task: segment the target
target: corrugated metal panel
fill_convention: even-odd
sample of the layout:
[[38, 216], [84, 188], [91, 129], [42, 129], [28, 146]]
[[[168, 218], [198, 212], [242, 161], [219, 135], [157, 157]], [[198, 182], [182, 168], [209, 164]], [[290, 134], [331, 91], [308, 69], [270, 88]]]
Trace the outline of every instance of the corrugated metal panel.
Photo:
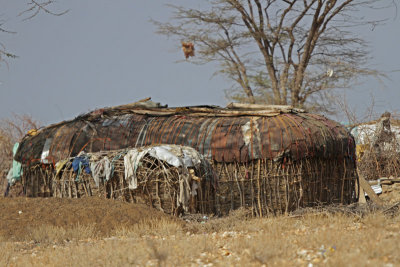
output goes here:
[[177, 144], [193, 147], [206, 156], [219, 162], [244, 162], [254, 159], [262, 158], [267, 159], [277, 159], [289, 157], [293, 160], [309, 157], [354, 157], [354, 142], [353, 138], [346, 129], [337, 123], [322, 116], [306, 113], [287, 113], [264, 116], [226, 116], [226, 112], [220, 116], [217, 109], [214, 115], [161, 115], [147, 114], [141, 109], [141, 114], [129, 113], [120, 114], [116, 112], [107, 115], [79, 117], [75, 120], [64, 122], [41, 130], [37, 136], [27, 137], [23, 140], [15, 158], [23, 163], [39, 161], [46, 138], [53, 138], [48, 158], [53, 162], [75, 155], [81, 151], [92, 152], [103, 150], [112, 150], [156, 144]]

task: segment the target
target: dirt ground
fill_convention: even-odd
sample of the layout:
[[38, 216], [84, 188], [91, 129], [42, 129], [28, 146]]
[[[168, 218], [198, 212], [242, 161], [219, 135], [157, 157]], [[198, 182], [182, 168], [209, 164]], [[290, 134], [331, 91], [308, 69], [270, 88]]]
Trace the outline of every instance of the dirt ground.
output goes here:
[[380, 196], [380, 198], [384, 201], [389, 204], [393, 204], [399, 202], [400, 202], [400, 183], [395, 183], [391, 185], [382, 185], [382, 189], [383, 193]]
[[108, 235], [114, 231], [116, 227], [127, 227], [132, 224], [136, 224], [144, 219], [151, 218], [157, 219], [164, 218], [174, 220], [176, 219], [144, 205], [127, 203], [94, 197], [82, 199], [50, 198], [34, 198], [17, 197], [13, 198], [0, 198], [0, 208], [1, 212], [0, 221], [0, 236], [7, 239], [14, 240], [20, 240], [29, 233], [30, 230], [41, 225], [48, 225], [66, 228], [79, 224], [83, 226], [89, 225], [94, 227], [94, 230], [102, 235]]
[[[246, 212], [238, 211], [225, 218], [216, 219], [197, 215], [196, 220], [178, 219], [142, 205], [97, 198], [69, 199], [12, 197], [14, 198], [0, 198], [0, 266], [204, 266], [376, 266], [400, 266], [400, 216], [398, 211], [390, 216], [386, 215], [380, 211], [363, 214], [349, 213], [311, 212], [298, 215], [287, 215], [270, 218], [249, 218]], [[381, 198], [390, 206], [400, 201], [400, 183], [389, 186], [384, 186]]]

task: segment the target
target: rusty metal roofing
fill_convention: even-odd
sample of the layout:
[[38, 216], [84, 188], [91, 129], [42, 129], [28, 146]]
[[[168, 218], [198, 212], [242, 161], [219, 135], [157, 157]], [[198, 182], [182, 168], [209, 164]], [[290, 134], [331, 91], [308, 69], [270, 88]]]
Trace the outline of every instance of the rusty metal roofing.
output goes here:
[[38, 163], [54, 163], [62, 159], [77, 155], [81, 151], [92, 152], [121, 149], [159, 144], [175, 144], [193, 147], [207, 157], [218, 162], [243, 162], [260, 158], [277, 160], [288, 157], [294, 160], [309, 157], [354, 157], [354, 139], [343, 126], [323, 116], [308, 113], [288, 107], [277, 107], [271, 106], [252, 109], [242, 109], [234, 107], [230, 109], [206, 106], [170, 108], [148, 108], [126, 105], [117, 107], [97, 110], [87, 114], [79, 116], [73, 120], [61, 122], [42, 129], [34, 136], [26, 136], [22, 141], [15, 159], [25, 164]]

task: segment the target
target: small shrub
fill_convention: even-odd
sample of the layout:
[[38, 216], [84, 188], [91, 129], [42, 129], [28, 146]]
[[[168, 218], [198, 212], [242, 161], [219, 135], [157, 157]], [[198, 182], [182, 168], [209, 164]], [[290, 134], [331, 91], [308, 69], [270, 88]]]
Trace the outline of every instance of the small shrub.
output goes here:
[[66, 228], [50, 225], [46, 225], [40, 226], [36, 228], [31, 228], [30, 233], [27, 237], [25, 241], [34, 241], [35, 243], [48, 244], [59, 244], [65, 241], [73, 241], [91, 238], [96, 238], [96, 232], [94, 226], [86, 226], [78, 224], [70, 228], [64, 229]]
[[138, 238], [147, 235], [165, 236], [170, 235], [177, 235], [183, 233], [183, 225], [177, 221], [176, 222], [169, 219], [161, 218], [163, 219], [149, 219], [143, 220], [138, 223], [131, 226], [118, 228], [115, 231], [115, 235], [120, 236], [131, 238]]

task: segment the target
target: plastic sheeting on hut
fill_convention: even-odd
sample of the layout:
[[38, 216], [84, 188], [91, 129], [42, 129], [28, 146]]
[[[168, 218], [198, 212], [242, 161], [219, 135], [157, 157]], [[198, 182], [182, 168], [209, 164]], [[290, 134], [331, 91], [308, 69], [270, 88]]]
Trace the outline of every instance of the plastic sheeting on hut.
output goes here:
[[90, 153], [164, 144], [173, 144], [191, 147], [195, 149], [211, 162], [218, 179], [218, 210], [224, 213], [239, 207], [248, 207], [253, 209], [255, 214], [260, 215], [291, 210], [303, 206], [310, 206], [319, 203], [349, 203], [357, 199], [354, 190], [356, 177], [355, 166], [355, 148], [354, 139], [346, 129], [339, 124], [324, 117], [285, 106], [247, 106], [233, 105], [229, 108], [224, 108], [204, 106], [171, 108], [146, 108], [133, 105], [126, 105], [117, 107], [96, 110], [72, 120], [59, 123], [39, 130], [35, 136], [24, 138], [15, 157], [26, 168], [44, 164], [52, 168], [58, 162], [66, 158], [74, 157], [83, 151]]
[[365, 149], [365, 147], [377, 148], [382, 152], [395, 150], [396, 152], [400, 152], [400, 121], [391, 119], [391, 113], [383, 113], [381, 118], [376, 121], [372, 121], [367, 123], [362, 123], [357, 125], [352, 128], [351, 132], [355, 138], [356, 144]]
[[27, 184], [28, 196], [40, 196], [45, 192], [47, 196], [77, 198], [88, 196], [97, 196], [122, 200], [130, 202], [142, 202], [170, 214], [178, 215], [185, 212], [196, 213], [215, 213], [216, 185], [215, 175], [209, 162], [193, 148], [174, 145], [164, 145], [160, 146], [150, 146], [125, 150], [90, 153], [81, 153], [76, 157], [57, 162], [55, 170], [38, 165], [34, 168], [29, 168], [31, 180]]
[[351, 131], [355, 137], [358, 163], [358, 170], [366, 179], [371, 180], [377, 179], [381, 177], [388, 177], [392, 176], [397, 177], [400, 175], [400, 161], [399, 157], [400, 149], [400, 121], [392, 118], [390, 112], [385, 112], [378, 120], [360, 124], [354, 125]]

